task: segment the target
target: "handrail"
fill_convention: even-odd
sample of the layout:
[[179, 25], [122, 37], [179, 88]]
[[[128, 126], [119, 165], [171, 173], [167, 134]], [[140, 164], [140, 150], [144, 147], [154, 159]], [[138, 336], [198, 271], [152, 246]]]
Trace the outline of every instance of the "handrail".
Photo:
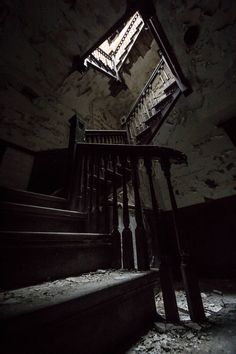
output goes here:
[[165, 159], [169, 160], [170, 162], [178, 164], [187, 163], [187, 159], [186, 155], [179, 151], [170, 148], [154, 146], [150, 145], [139, 145], [125, 144], [127, 145], [119, 144], [109, 144], [109, 146], [106, 144], [95, 144], [81, 143], [77, 143], [77, 153], [83, 153], [87, 154], [92, 153], [99, 153], [108, 155], [111, 154], [117, 154], [131, 156], [138, 158], [144, 158], [148, 157], [149, 158], [158, 160]]

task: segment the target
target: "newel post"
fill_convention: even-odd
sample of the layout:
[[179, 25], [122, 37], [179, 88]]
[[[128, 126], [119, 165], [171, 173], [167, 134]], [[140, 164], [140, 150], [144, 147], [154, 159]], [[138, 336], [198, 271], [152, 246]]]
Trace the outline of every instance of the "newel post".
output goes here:
[[178, 228], [178, 210], [176, 201], [171, 181], [170, 162], [166, 157], [161, 160], [161, 166], [165, 176], [167, 182], [168, 188], [172, 209], [172, 215], [175, 235], [178, 247], [179, 254], [181, 259], [181, 272], [184, 286], [186, 294], [187, 300], [190, 316], [192, 321], [197, 322], [202, 322], [206, 320], [198, 282], [195, 272], [191, 263], [190, 256], [188, 251], [180, 235]]

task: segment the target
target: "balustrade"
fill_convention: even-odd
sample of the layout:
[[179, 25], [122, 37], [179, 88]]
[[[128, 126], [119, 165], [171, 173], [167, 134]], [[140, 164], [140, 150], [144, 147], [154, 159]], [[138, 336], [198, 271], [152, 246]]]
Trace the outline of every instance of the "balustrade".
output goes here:
[[125, 120], [122, 121], [122, 126], [127, 128], [131, 141], [135, 143], [139, 142], [139, 135], [149, 127], [151, 122], [155, 121], [156, 123], [164, 118], [168, 107], [169, 107], [176, 98], [176, 93], [180, 92], [173, 76], [164, 60], [162, 58], [161, 60], [153, 72]]
[[144, 26], [144, 22], [141, 17], [138, 13], [136, 13], [131, 20], [128, 27], [120, 41], [114, 52], [115, 61], [116, 61], [117, 70], [119, 70], [126, 58], [133, 44]]
[[125, 130], [85, 130], [85, 141], [89, 143], [96, 143], [101, 144], [99, 143], [108, 144], [127, 144], [128, 142], [127, 131]]
[[[149, 267], [147, 244], [143, 222], [142, 209], [139, 192], [138, 163], [140, 159], [148, 158], [152, 160], [160, 159], [163, 154], [168, 159], [172, 159], [174, 163], [182, 163], [184, 160], [184, 155], [171, 149], [167, 149], [150, 146], [139, 146], [116, 144], [96, 144], [78, 143], [76, 147], [75, 171], [78, 176], [73, 178], [73, 184], [71, 187], [70, 198], [69, 202], [72, 209], [77, 205], [82, 210], [88, 212], [90, 219], [95, 218], [95, 223], [98, 232], [100, 227], [100, 222], [101, 210], [107, 207], [109, 199], [112, 200], [113, 218], [113, 222], [112, 233], [116, 242], [116, 248], [119, 237], [121, 243], [121, 236], [118, 230], [118, 219], [117, 190], [121, 188], [123, 196], [123, 224], [124, 226], [122, 234], [123, 252], [123, 263], [126, 268], [133, 268], [133, 257], [132, 238], [129, 223], [128, 201], [127, 186], [128, 181], [132, 181], [135, 200], [135, 214], [137, 227], [135, 233], [137, 260], [138, 268], [143, 270]], [[108, 228], [108, 216], [102, 228]], [[152, 197], [153, 190], [151, 188], [151, 199]], [[77, 203], [78, 199], [81, 203]]]
[[[177, 322], [179, 317], [174, 290], [170, 257], [168, 249], [165, 230], [162, 219], [161, 213], [156, 196], [153, 179], [153, 161], [158, 160], [167, 182], [173, 212], [172, 213], [175, 236], [181, 260], [181, 269], [191, 320], [196, 321], [204, 321], [205, 317], [200, 292], [187, 248], [180, 236], [178, 226], [177, 206], [171, 182], [170, 168], [172, 164], [186, 163], [186, 157], [181, 153], [172, 149], [146, 145], [142, 145], [95, 143], [77, 143], [75, 147], [73, 173], [68, 195], [69, 207], [74, 210], [80, 210], [88, 213], [89, 226], [93, 225], [96, 232], [110, 232], [113, 249], [113, 268], [120, 268], [122, 264], [125, 269], [134, 269], [134, 254], [136, 254], [136, 264], [138, 270], [148, 270], [150, 266], [147, 237], [143, 220], [143, 208], [141, 203], [139, 177], [138, 169], [140, 161], [144, 162], [149, 182], [150, 198], [156, 221], [155, 234], [152, 240], [152, 247], [155, 257], [158, 257], [161, 284], [167, 321]], [[134, 207], [136, 226], [134, 236], [131, 231], [129, 216], [129, 203], [127, 189], [127, 183], [132, 184], [135, 203]], [[118, 209], [118, 190], [123, 196], [123, 225], [119, 224]]]

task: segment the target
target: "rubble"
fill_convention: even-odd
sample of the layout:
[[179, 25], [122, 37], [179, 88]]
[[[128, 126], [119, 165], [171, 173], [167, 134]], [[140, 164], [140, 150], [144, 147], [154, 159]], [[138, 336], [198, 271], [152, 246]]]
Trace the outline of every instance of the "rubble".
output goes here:
[[[206, 291], [201, 293], [207, 319], [207, 322], [201, 324], [192, 322], [189, 315], [186, 298], [185, 294], [183, 290], [177, 290], [176, 294], [180, 317], [180, 324], [174, 324], [162, 322], [155, 322], [152, 329], [144, 336], [135, 345], [125, 352], [125, 354], [163, 354], [167, 353], [176, 354], [185, 354], [189, 353], [194, 354], [213, 353], [216, 351], [211, 349], [216, 347], [220, 344], [215, 344], [215, 338], [213, 335], [215, 330], [219, 324], [225, 321], [225, 318], [222, 314], [222, 309], [229, 304], [236, 304], [236, 299], [235, 295], [223, 292], [219, 290]], [[164, 306], [161, 292], [158, 292], [155, 297], [157, 310], [160, 315], [164, 317]], [[226, 348], [221, 351], [217, 351], [217, 353], [224, 353], [233, 354], [236, 352]]]

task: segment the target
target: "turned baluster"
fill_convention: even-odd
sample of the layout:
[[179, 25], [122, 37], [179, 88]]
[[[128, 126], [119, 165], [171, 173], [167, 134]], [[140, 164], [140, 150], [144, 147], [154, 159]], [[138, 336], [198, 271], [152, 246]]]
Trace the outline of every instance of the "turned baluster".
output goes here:
[[110, 231], [110, 220], [108, 202], [108, 158], [105, 154], [103, 159], [104, 167], [104, 181], [103, 198], [104, 198], [103, 202], [103, 206], [104, 224], [104, 232], [107, 233]]
[[96, 232], [98, 232], [100, 227], [100, 213], [99, 209], [100, 197], [100, 168], [101, 156], [96, 156], [97, 161], [96, 164], [96, 194], [95, 207], [96, 225]]
[[132, 233], [129, 226], [130, 223], [129, 216], [128, 198], [127, 191], [127, 157], [125, 156], [121, 156], [122, 173], [123, 177], [123, 220], [124, 228], [122, 234], [123, 265], [124, 270], [125, 269], [133, 269], [134, 267], [134, 257], [133, 246]]
[[89, 166], [89, 209], [88, 207], [89, 214], [91, 214], [93, 209], [93, 198], [94, 180], [94, 156], [93, 153], [90, 157]]
[[190, 260], [190, 256], [188, 251], [186, 245], [180, 237], [177, 222], [178, 213], [177, 205], [171, 181], [170, 162], [167, 158], [161, 158], [161, 166], [165, 176], [167, 182], [168, 188], [172, 209], [172, 215], [174, 230], [175, 237], [176, 239], [181, 260], [181, 272], [184, 286], [186, 294], [189, 311], [191, 320], [195, 322], [202, 322], [206, 320], [202, 301], [199, 286], [196, 275]]
[[83, 174], [82, 180], [83, 178], [82, 185], [82, 206], [84, 211], [88, 210], [87, 209], [87, 198], [88, 180], [88, 158], [87, 153], [84, 157]]
[[145, 165], [149, 181], [149, 185], [151, 198], [155, 221], [155, 232], [153, 240], [154, 256], [155, 257], [159, 256], [160, 266], [159, 264], [160, 279], [164, 305], [166, 318], [167, 322], [179, 322], [179, 317], [178, 310], [174, 288], [174, 284], [173, 279], [171, 265], [166, 244], [166, 243], [162, 220], [161, 221], [160, 211], [157, 200], [153, 182], [152, 171], [152, 162], [150, 158], [145, 158]]
[[134, 192], [135, 204], [135, 213], [136, 225], [135, 234], [136, 246], [137, 262], [137, 266], [138, 270], [149, 270], [148, 249], [146, 235], [144, 226], [143, 221], [142, 209], [141, 204], [139, 193], [139, 180], [137, 167], [138, 161], [138, 160], [135, 156], [131, 158], [132, 172], [132, 180]]
[[114, 268], [121, 268], [121, 237], [120, 233], [118, 229], [119, 223], [118, 218], [118, 214], [117, 193], [117, 179], [116, 172], [117, 162], [117, 158], [114, 154], [112, 157], [112, 170], [113, 168], [112, 179], [113, 199], [113, 227], [112, 234], [113, 254], [113, 264]]

